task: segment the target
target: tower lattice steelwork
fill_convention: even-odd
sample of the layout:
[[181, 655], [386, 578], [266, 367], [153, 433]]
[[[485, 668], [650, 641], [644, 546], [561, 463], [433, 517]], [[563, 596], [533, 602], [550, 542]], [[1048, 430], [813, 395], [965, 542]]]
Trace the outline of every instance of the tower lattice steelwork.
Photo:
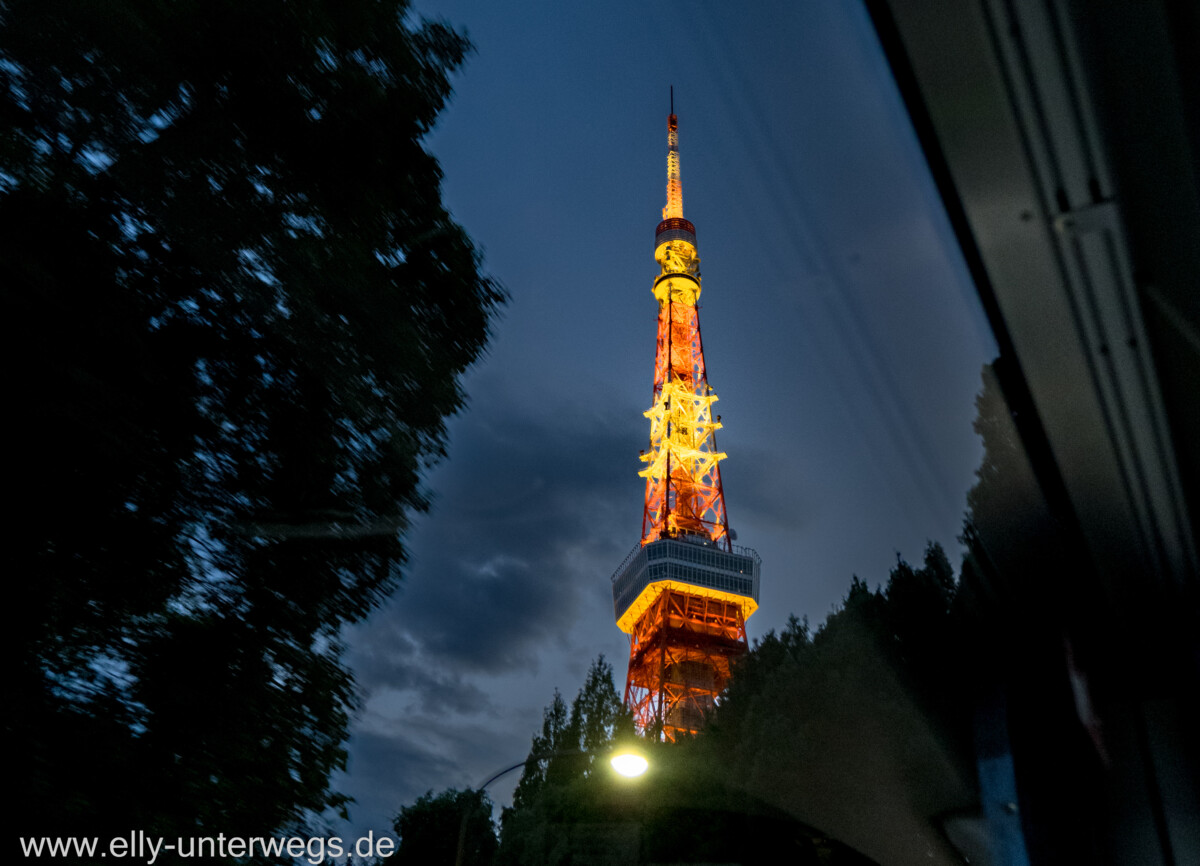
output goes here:
[[653, 405], [644, 415], [650, 419], [650, 448], [641, 455], [646, 466], [639, 474], [646, 479], [642, 538], [613, 577], [614, 608], [618, 626], [630, 636], [630, 655], [625, 697], [639, 728], [673, 739], [682, 732], [696, 732], [728, 681], [732, 659], [747, 651], [745, 621], [757, 608], [760, 562], [756, 552], [732, 545], [718, 463], [727, 456], [717, 450], [714, 432], [722, 426], [711, 405], [718, 399], [708, 384], [697, 313], [701, 286], [694, 224], [683, 218], [676, 116], [673, 109], [668, 118], [668, 170], [667, 203], [656, 231], [655, 256], [661, 271], [652, 288], [659, 307]]

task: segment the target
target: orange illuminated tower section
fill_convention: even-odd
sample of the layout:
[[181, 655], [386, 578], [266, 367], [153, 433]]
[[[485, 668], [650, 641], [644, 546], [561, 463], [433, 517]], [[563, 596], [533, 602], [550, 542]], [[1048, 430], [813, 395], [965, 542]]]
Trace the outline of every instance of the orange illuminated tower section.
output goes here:
[[698, 730], [729, 680], [731, 660], [747, 651], [745, 621], [757, 608], [760, 560], [754, 551], [732, 545], [718, 463], [727, 456], [716, 449], [715, 432], [721, 425], [711, 406], [718, 399], [708, 384], [698, 314], [701, 285], [694, 225], [683, 217], [676, 114], [668, 117], [668, 201], [656, 231], [655, 258], [661, 270], [652, 288], [659, 307], [653, 406], [644, 414], [650, 421], [650, 448], [641, 455], [646, 466], [639, 474], [646, 479], [642, 538], [613, 577], [614, 608], [618, 626], [630, 636], [630, 654], [625, 697], [640, 730], [669, 739]]

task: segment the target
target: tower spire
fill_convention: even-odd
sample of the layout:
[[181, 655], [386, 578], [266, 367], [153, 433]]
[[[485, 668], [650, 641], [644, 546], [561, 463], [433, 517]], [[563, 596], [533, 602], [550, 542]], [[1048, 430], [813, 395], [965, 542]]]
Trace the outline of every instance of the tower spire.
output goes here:
[[663, 219], [682, 218], [682, 193], [678, 147], [678, 127], [677, 118], [673, 109], [673, 85], [670, 96], [670, 112], [668, 116], [668, 128], [667, 201], [663, 211]]
[[639, 728], [673, 739], [681, 732], [696, 732], [728, 681], [731, 659], [746, 652], [745, 620], [757, 609], [759, 558], [752, 550], [734, 548], [731, 542], [719, 465], [726, 455], [716, 449], [715, 431], [722, 426], [711, 411], [717, 398], [707, 380], [697, 305], [701, 290], [695, 228], [682, 214], [677, 129], [672, 87], [668, 132], [668, 172], [667, 205], [656, 231], [655, 258], [661, 269], [651, 288], [659, 308], [653, 403], [644, 414], [650, 421], [650, 448], [642, 454], [645, 497], [641, 540], [613, 578], [614, 608], [618, 626], [630, 635], [630, 658], [625, 697]]

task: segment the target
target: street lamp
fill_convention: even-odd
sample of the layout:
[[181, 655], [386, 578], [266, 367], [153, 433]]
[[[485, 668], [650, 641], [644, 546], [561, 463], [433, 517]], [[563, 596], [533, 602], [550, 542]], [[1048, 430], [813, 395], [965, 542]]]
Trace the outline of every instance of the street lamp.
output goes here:
[[[629, 750], [615, 752], [610, 759], [610, 764], [615, 772], [625, 777], [631, 778], [640, 776], [646, 772], [649, 766], [647, 759], [635, 751]], [[493, 782], [510, 773], [525, 766], [530, 758], [526, 758], [521, 761], [497, 771], [480, 784], [475, 786], [474, 790], [482, 791]], [[595, 753], [585, 750], [559, 750], [534, 756], [535, 760], [572, 755], [587, 755]]]
[[610, 764], [617, 773], [628, 778], [635, 778], [645, 773], [648, 768], [648, 762], [643, 755], [627, 751], [614, 754], [610, 760]]

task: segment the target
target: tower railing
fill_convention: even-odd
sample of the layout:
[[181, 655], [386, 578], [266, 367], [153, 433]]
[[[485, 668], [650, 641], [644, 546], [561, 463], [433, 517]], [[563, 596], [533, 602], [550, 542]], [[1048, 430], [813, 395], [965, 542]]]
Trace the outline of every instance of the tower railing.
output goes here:
[[[705, 537], [684, 534], [673, 538], [658, 539], [660, 541], [669, 540], [680, 541], [727, 552], [717, 546], [709, 539]], [[611, 581], [615, 582], [626, 569], [635, 556], [647, 545], [642, 545], [639, 541], [630, 551], [611, 577]], [[761, 558], [755, 549], [731, 543], [731, 549], [733, 554], [752, 558], [757, 564], [761, 566]]]

